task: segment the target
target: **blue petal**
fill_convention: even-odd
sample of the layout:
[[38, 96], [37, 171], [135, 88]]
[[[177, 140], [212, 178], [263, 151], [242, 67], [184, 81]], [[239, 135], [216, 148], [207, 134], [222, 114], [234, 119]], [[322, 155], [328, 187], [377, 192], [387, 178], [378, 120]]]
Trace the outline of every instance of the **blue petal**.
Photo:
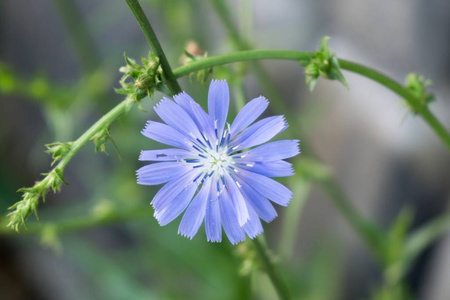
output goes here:
[[214, 143], [216, 139], [214, 129], [214, 122], [211, 116], [206, 113], [201, 106], [186, 93], [182, 93], [174, 96], [175, 101], [189, 114], [194, 121], [201, 132], [203, 136], [205, 141], [210, 140]]
[[248, 203], [250, 203], [260, 218], [266, 222], [270, 222], [277, 217], [277, 213], [270, 201], [265, 197], [260, 194], [247, 184], [243, 182], [242, 185], [242, 192]]
[[[205, 219], [205, 229], [208, 241], [213, 242], [221, 242], [222, 238], [222, 233], [221, 218], [220, 213], [219, 200], [215, 197], [207, 199], [207, 207]], [[210, 192], [210, 196], [215, 195], [214, 188], [212, 187]], [[214, 183], [211, 185], [214, 186]]]
[[299, 140], [282, 140], [265, 144], [243, 153], [238, 155], [242, 156], [241, 157], [245, 155], [245, 161], [273, 161], [280, 160], [292, 157], [299, 154]]
[[187, 143], [187, 138], [181, 133], [175, 129], [165, 124], [153, 121], [149, 121], [146, 125], [142, 132], [143, 135], [158, 142], [172, 146], [189, 150], [191, 150], [190, 146]]
[[170, 126], [194, 140], [197, 138], [201, 137], [200, 133], [198, 130], [197, 126], [188, 113], [179, 106], [173, 101], [167, 98], [163, 98], [154, 108], [155, 111], [166, 124]]
[[244, 198], [241, 193], [237, 184], [231, 177], [228, 173], [225, 172], [224, 175], [225, 178], [227, 191], [228, 191], [229, 199], [225, 199], [228, 201], [231, 200], [237, 215], [238, 221], [240, 226], [242, 226], [249, 220], [249, 216], [246, 203]]
[[253, 188], [259, 193], [265, 197], [282, 206], [287, 206], [290, 201], [292, 196], [292, 192], [287, 188], [283, 185], [278, 182], [267, 177], [256, 173], [250, 172], [240, 169], [236, 176], [240, 176], [239, 177]]
[[232, 141], [230, 145], [233, 149], [235, 151], [252, 147], [266, 142], [272, 138], [277, 134], [287, 128], [287, 124], [283, 116], [276, 116], [263, 119], [250, 126], [234, 139]]
[[244, 129], [252, 123], [264, 112], [268, 105], [267, 99], [261, 96], [254, 99], [247, 103], [238, 114], [233, 122], [231, 126], [231, 137], [233, 137]]
[[156, 211], [163, 209], [167, 204], [169, 202], [174, 198], [188, 186], [193, 183], [193, 181], [201, 172], [188, 171], [187, 173], [175, 179], [170, 181], [161, 188], [157, 193], [153, 199], [151, 203]]
[[139, 158], [140, 161], [176, 161], [187, 158], [192, 158], [196, 155], [192, 153], [192, 152], [181, 149], [159, 149], [155, 150], [145, 150], [141, 151]]
[[218, 138], [222, 135], [223, 131], [227, 118], [229, 106], [229, 90], [228, 85], [226, 81], [221, 81], [213, 80], [210, 85], [208, 95], [208, 108], [209, 114], [217, 124]]
[[239, 168], [242, 168], [249, 171], [263, 175], [269, 177], [285, 177], [294, 175], [294, 171], [292, 167], [292, 164], [285, 161], [279, 160], [280, 161], [257, 162], [243, 161], [239, 164]]
[[157, 220], [161, 226], [166, 225], [172, 221], [177, 217], [185, 210], [195, 193], [198, 187], [197, 183], [193, 183], [188, 185], [185, 189], [174, 198], [165, 205], [162, 209], [156, 210], [154, 215]]
[[158, 185], [169, 181], [180, 176], [190, 170], [192, 168], [177, 162], [161, 162], [147, 165], [141, 168], [137, 171], [138, 183], [144, 185]]
[[175, 102], [181, 107], [190, 115], [192, 119], [194, 119], [191, 108], [191, 102], [195, 102], [195, 100], [186, 93], [184, 92], [183, 92], [173, 96]]
[[249, 207], [249, 214], [250, 218], [248, 222], [243, 226], [243, 228], [248, 236], [252, 239], [254, 238], [263, 232], [263, 228], [259, 218], [257, 214], [254, 209], [250, 206]]
[[196, 197], [192, 201], [185, 213], [181, 221], [179, 226], [178, 233], [182, 235], [191, 239], [195, 236], [199, 229], [205, 217], [208, 198], [210, 192], [211, 186], [211, 179], [207, 179], [204, 183]]
[[220, 206], [220, 213], [223, 227], [228, 238], [232, 244], [235, 244], [245, 240], [245, 232], [241, 227], [238, 220], [235, 209], [226, 190], [224, 190], [219, 197], [218, 201]]

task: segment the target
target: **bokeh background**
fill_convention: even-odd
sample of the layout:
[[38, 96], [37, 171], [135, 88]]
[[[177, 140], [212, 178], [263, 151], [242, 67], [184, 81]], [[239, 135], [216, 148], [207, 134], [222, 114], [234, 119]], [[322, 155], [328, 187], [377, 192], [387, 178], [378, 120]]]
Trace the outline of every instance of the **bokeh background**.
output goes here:
[[[136, 185], [134, 171], [142, 165], [137, 159], [140, 150], [157, 147], [139, 134], [147, 119], [155, 118], [151, 106], [163, 96], [157, 93], [153, 99], [145, 98], [141, 104], [147, 112], [135, 109], [112, 125], [111, 132], [120, 154], [108, 143], [108, 155], [94, 152], [94, 144], [87, 144], [65, 170], [67, 185], [56, 195], [50, 193], [39, 209], [43, 230], [38, 235], [12, 235], [3, 229], [0, 239], [0, 299], [274, 299], [275, 295], [266, 276], [255, 268], [249, 243], [232, 246], [227, 240], [220, 244], [207, 244], [203, 228], [192, 241], [176, 234], [178, 221], [161, 228], [154, 219], [149, 203], [157, 189]], [[146, 56], [149, 50], [141, 31], [124, 1], [114, 0], [1, 0], [0, 5], [0, 207], [3, 218], [8, 208], [21, 198], [16, 189], [32, 185], [40, 174], [49, 170], [51, 161], [43, 144], [74, 140], [102, 115], [122, 99], [112, 88], [119, 87], [119, 67], [124, 65], [123, 53], [135, 58]], [[271, 101], [285, 103], [298, 124], [287, 136], [302, 140], [301, 146], [312, 150], [320, 160], [317, 172], [331, 174], [359, 211], [385, 228], [389, 227], [406, 205], [414, 210], [413, 229], [444, 213], [450, 196], [450, 157], [447, 150], [422, 120], [411, 114], [398, 96], [365, 78], [345, 72], [350, 91], [337, 82], [321, 80], [312, 94], [308, 91], [300, 64], [290, 61], [264, 61], [264, 77], [251, 64], [236, 64], [214, 69], [211, 78], [228, 78], [234, 98], [243, 102], [264, 94]], [[325, 34], [330, 36], [331, 49], [340, 57], [375, 67], [402, 82], [408, 72], [416, 72], [433, 80], [432, 90], [437, 99], [430, 108], [450, 129], [450, 2], [438, 0], [359, 1], [355, 0], [208, 1], [141, 0], [173, 68], [181, 65], [184, 48], [194, 41], [209, 57], [249, 47], [257, 49], [288, 49], [314, 51]], [[382, 298], [378, 292], [383, 286], [383, 269], [333, 206], [327, 194], [314, 182], [298, 176], [290, 180], [281, 180], [295, 192], [290, 208], [277, 209], [280, 217], [265, 227], [268, 245], [279, 255], [283, 273], [299, 299], [399, 299], [392, 295]], [[450, 300], [450, 237], [442, 237], [426, 250], [414, 264], [403, 282], [415, 300]], [[136, 207], [143, 207], [123, 221], [74, 232], [60, 233], [51, 224], [123, 210], [132, 210]], [[204, 104], [208, 83], [203, 84], [193, 77], [180, 80], [182, 88]], [[238, 30], [241, 42], [226, 28], [226, 19]]]

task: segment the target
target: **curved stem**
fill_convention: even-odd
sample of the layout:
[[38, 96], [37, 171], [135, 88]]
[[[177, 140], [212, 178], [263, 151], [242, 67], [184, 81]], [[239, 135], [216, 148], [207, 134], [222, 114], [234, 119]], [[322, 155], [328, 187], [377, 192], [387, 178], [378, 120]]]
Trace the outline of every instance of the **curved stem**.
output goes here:
[[271, 281], [280, 299], [292, 299], [286, 285], [282, 280], [280, 274], [277, 269], [275, 264], [270, 256], [269, 250], [265, 242], [261, 240], [261, 236], [257, 237], [252, 240], [254, 244], [258, 254]]
[[143, 32], [146, 39], [153, 51], [159, 58], [161, 66], [164, 76], [166, 80], [166, 84], [172, 94], [174, 95], [182, 92], [182, 91], [173, 73], [169, 63], [156, 36], [156, 35], [152, 28], [150, 23], [147, 18], [138, 0], [125, 0], [136, 19]]
[[[339, 59], [339, 63], [342, 69], [364, 76], [377, 82], [396, 93], [407, 101], [427, 123], [448, 149], [450, 152], [450, 135], [443, 125], [436, 118], [427, 107], [420, 104], [420, 100], [415, 97], [404, 87], [386, 75], [368, 67], [345, 60]], [[175, 77], [181, 77], [193, 72], [219, 65], [222, 65], [235, 62], [259, 60], [266, 59], [289, 60], [297, 60], [306, 59], [312, 57], [314, 53], [288, 50], [250, 50], [248, 51], [243, 51], [207, 58], [189, 64], [174, 70]]]

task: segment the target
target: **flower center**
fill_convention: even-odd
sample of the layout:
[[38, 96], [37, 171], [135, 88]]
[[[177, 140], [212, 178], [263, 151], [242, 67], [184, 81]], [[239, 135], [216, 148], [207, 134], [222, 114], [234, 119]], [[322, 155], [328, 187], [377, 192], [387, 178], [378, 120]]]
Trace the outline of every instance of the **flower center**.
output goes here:
[[227, 153], [228, 150], [227, 147], [223, 147], [225, 148], [219, 148], [218, 151], [212, 150], [213, 149], [208, 149], [205, 156], [206, 158], [203, 159], [204, 164], [204, 168], [207, 173], [216, 172], [220, 173], [217, 175], [222, 175], [225, 170], [232, 164], [232, 160], [231, 158]]

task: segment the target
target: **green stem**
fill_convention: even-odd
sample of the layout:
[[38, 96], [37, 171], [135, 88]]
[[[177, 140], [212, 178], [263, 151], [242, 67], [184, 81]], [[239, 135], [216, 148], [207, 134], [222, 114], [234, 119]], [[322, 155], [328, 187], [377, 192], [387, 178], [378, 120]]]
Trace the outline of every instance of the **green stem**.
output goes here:
[[71, 39], [80, 63], [87, 72], [93, 72], [99, 64], [100, 58], [85, 22], [82, 21], [81, 13], [72, 0], [53, 0], [55, 6], [56, 6], [60, 13], [66, 29]]
[[221, 0], [210, 0], [212, 5], [219, 18], [227, 31], [230, 38], [235, 47], [236, 48], [242, 50], [246, 50], [251, 48], [249, 43], [240, 37], [239, 31], [237, 29], [234, 22], [231, 17], [231, 13], [225, 1]]
[[110, 125], [114, 121], [127, 111], [133, 103], [131, 99], [125, 99], [106, 114], [104, 115], [86, 131], [76, 140], [74, 141], [70, 150], [61, 160], [55, 168], [59, 168], [64, 169], [73, 157], [94, 135]]
[[182, 92], [182, 91], [173, 73], [169, 63], [165, 55], [153, 29], [142, 8], [138, 0], [125, 0], [136, 19], [143, 32], [146, 39], [153, 51], [159, 58], [164, 77], [166, 80], [166, 84], [172, 94], [174, 95]]
[[442, 124], [431, 112], [426, 105], [422, 105], [418, 99], [403, 86], [386, 75], [380, 72], [368, 67], [352, 62], [341, 59], [339, 61], [341, 68], [359, 74], [375, 81], [389, 89], [403, 98], [404, 98], [425, 121], [446, 146], [450, 151], [450, 135]]
[[255, 246], [257, 252], [272, 283], [280, 299], [291, 299], [291, 297], [288, 289], [284, 282], [282, 281], [281, 276], [274, 262], [270, 255], [269, 249], [267, 247], [266, 243], [263, 241], [261, 236], [257, 237], [252, 240]]
[[406, 244], [405, 249], [404, 262], [405, 260], [405, 268], [410, 267], [411, 263], [432, 243], [438, 238], [450, 230], [450, 214], [445, 214], [423, 226], [412, 233], [411, 234]]
[[[45, 231], [48, 226], [56, 229], [58, 233], [65, 233], [87, 229], [106, 225], [118, 222], [122, 222], [146, 216], [148, 216], [148, 206], [136, 207], [130, 209], [118, 210], [114, 210], [105, 214], [94, 215], [86, 217], [87, 216], [72, 219], [55, 222], [47, 222], [44, 224], [40, 224], [36, 223], [27, 225], [27, 230], [20, 231], [20, 235], [26, 235], [39, 234]], [[2, 226], [0, 232], [1, 235], [17, 235], [17, 232]]]
[[[342, 69], [356, 73], [373, 80], [379, 83], [397, 94], [408, 102], [426, 122], [450, 151], [450, 134], [429, 110], [427, 107], [420, 105], [420, 100], [415, 97], [404, 87], [389, 77], [380, 72], [362, 65], [344, 60], [338, 60]], [[288, 60], [294, 60], [296, 61], [312, 57], [314, 53], [288, 50], [250, 50], [248, 51], [243, 51], [207, 58], [189, 64], [174, 70], [175, 77], [180, 77], [203, 69], [235, 62], [260, 60], [265, 59]]]
[[381, 257], [382, 253], [381, 245], [383, 245], [383, 236], [381, 231], [371, 222], [362, 217], [339, 187], [339, 186], [330, 179], [321, 182], [321, 184], [343, 216], [351, 225], [356, 231], [359, 236], [369, 245], [371, 250], [377, 257]]
[[279, 244], [278, 251], [281, 257], [288, 261], [292, 260], [298, 232], [300, 219], [305, 204], [311, 188], [312, 183], [311, 180], [296, 176], [292, 178], [292, 183], [290, 186], [293, 190], [294, 197], [289, 205], [289, 209], [286, 210], [283, 218], [280, 242]]

